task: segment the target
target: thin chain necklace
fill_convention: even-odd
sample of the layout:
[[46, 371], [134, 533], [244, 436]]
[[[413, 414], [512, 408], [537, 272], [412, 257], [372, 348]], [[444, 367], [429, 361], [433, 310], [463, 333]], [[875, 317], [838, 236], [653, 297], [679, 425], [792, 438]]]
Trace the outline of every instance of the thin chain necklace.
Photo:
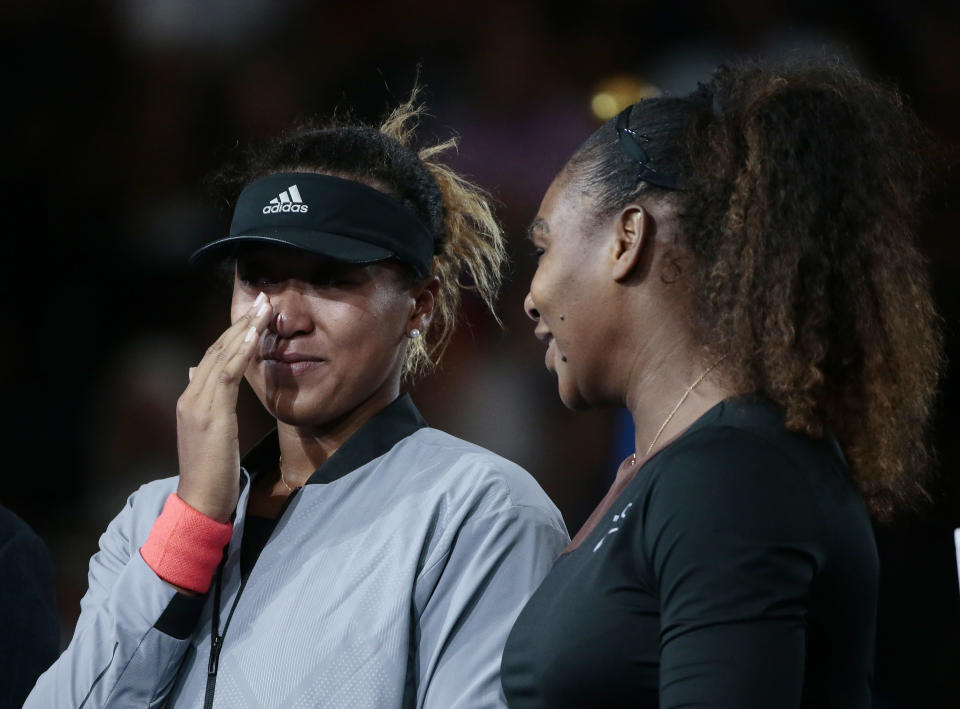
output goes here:
[[302, 484], [295, 487], [290, 486], [285, 479], [284, 474], [282, 468], [282, 455], [279, 456], [278, 468], [280, 473], [281, 481], [291, 495], [296, 490], [302, 488], [303, 486]]
[[[722, 362], [725, 357], [721, 357], [706, 369], [686, 390], [672, 410], [668, 415], [659, 428], [654, 438], [647, 448], [644, 457], [648, 457], [662, 434], [666, 427], [691, 393], [705, 378], [712, 370]], [[631, 460], [631, 466], [636, 465], [637, 459], [637, 454], [635, 451]]]

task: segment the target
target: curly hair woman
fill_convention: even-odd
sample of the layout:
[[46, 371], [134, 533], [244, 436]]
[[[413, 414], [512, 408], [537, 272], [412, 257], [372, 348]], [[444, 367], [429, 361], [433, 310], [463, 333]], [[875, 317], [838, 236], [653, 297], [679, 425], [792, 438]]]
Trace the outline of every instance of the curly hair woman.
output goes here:
[[[453, 142], [416, 150], [410, 146], [419, 109], [412, 97], [379, 128], [347, 123], [299, 130], [254, 153], [233, 180], [239, 188], [230, 234], [202, 248], [196, 260], [227, 263], [232, 284], [231, 325], [204, 354], [177, 405], [180, 477], [156, 481], [140, 488], [108, 528], [90, 565], [89, 586], [73, 641], [31, 694], [27, 707], [105, 706], [435, 708], [502, 706], [498, 667], [504, 642], [517, 613], [568, 541], [560, 514], [526, 471], [492, 453], [429, 427], [400, 385], [433, 364], [454, 330], [461, 270], [467, 272], [483, 299], [492, 307], [503, 258], [502, 236], [483, 195], [437, 159]], [[237, 444], [237, 388], [244, 377], [278, 425], [242, 459]]]
[[748, 61], [717, 72], [711, 82], [688, 96], [642, 100], [599, 128], [572, 157], [547, 191], [530, 232], [539, 260], [524, 306], [546, 346], [546, 367], [557, 374], [560, 397], [569, 408], [626, 406], [636, 424], [635, 453], [623, 461], [607, 494], [521, 613], [503, 653], [502, 680], [510, 707], [725, 707], [743, 709], [802, 707], [868, 708], [870, 699], [879, 567], [869, 513], [883, 518], [918, 491], [927, 457], [926, 432], [942, 360], [935, 314], [915, 236], [927, 147], [924, 130], [896, 93], [839, 64], [797, 63], [775, 66]]

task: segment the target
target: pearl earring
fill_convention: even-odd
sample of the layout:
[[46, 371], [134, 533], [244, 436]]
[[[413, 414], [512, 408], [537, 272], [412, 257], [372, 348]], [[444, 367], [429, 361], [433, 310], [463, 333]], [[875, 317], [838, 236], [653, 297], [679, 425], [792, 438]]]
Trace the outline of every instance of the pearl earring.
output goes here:
[[421, 333], [419, 329], [414, 328], [409, 332], [408, 337], [411, 339], [415, 339], [419, 337], [420, 337]]

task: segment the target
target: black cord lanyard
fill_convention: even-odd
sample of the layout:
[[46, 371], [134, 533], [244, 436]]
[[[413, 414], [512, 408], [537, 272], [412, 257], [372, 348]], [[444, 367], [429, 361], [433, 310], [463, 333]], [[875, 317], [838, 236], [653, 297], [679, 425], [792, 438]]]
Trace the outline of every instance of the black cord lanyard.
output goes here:
[[211, 643], [204, 705], [204, 709], [212, 709], [219, 663], [219, 657], [225, 635], [245, 585], [247, 579], [242, 579], [230, 610], [222, 633], [220, 633], [220, 611], [222, 591], [223, 574], [228, 555], [229, 543], [224, 550], [223, 557], [217, 569], [214, 585], [214, 591], [211, 624]]
[[[229, 611], [222, 632], [220, 632], [220, 613], [224, 570], [228, 558], [229, 542], [224, 549], [222, 558], [218, 566], [214, 582], [214, 590], [211, 620], [211, 644], [204, 704], [204, 709], [212, 709], [213, 705], [220, 654], [225, 636], [243, 591], [252, 572], [252, 567], [249, 573], [241, 575], [241, 582]], [[279, 517], [281, 517], [301, 488], [297, 488], [288, 496]]]

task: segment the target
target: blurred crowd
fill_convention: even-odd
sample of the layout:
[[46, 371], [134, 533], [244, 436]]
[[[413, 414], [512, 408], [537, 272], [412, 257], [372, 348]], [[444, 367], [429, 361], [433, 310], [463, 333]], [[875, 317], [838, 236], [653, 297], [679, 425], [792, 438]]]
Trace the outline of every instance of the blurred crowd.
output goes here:
[[[64, 638], [69, 638], [86, 584], [86, 566], [101, 531], [139, 484], [177, 472], [174, 408], [190, 367], [228, 322], [229, 287], [192, 275], [185, 262], [192, 250], [226, 230], [230, 213], [208, 190], [208, 177], [246, 144], [273, 136], [300, 118], [348, 109], [370, 123], [407, 95], [419, 69], [432, 115], [421, 128], [426, 140], [458, 135], [462, 146], [450, 161], [490, 191], [510, 236], [512, 264], [500, 304], [503, 330], [468, 297], [461, 327], [440, 371], [415, 385], [414, 397], [430, 423], [512, 458], [536, 475], [575, 532], [606, 488], [630, 434], [617, 412], [570, 413], [563, 408], [521, 305], [533, 264], [523, 235], [554, 172], [598, 123], [590, 98], [604, 78], [626, 74], [662, 92], [684, 93], [725, 59], [741, 53], [830, 52], [852, 55], [868, 74], [897, 83], [953, 159], [960, 140], [960, 5], [888, 0], [861, 2], [730, 0], [664, 3], [600, 0], [573, 12], [560, 3], [489, 0], [483, 3], [332, 3], [303, 0], [119, 0], [69, 4], [38, 0], [2, 4], [0, 30], [9, 59], [4, 77], [3, 178], [12, 317], [1, 352], [9, 453], [0, 501], [29, 522], [52, 548]], [[877, 663], [877, 707], [960, 706], [960, 597], [951, 531], [960, 524], [960, 379], [954, 370], [945, 382], [935, 433], [941, 464], [926, 507], [877, 532], [883, 563]], [[960, 355], [960, 261], [958, 179], [945, 171], [920, 229], [947, 335], [948, 354]], [[247, 391], [240, 404], [242, 446], [254, 442], [271, 424]]]

